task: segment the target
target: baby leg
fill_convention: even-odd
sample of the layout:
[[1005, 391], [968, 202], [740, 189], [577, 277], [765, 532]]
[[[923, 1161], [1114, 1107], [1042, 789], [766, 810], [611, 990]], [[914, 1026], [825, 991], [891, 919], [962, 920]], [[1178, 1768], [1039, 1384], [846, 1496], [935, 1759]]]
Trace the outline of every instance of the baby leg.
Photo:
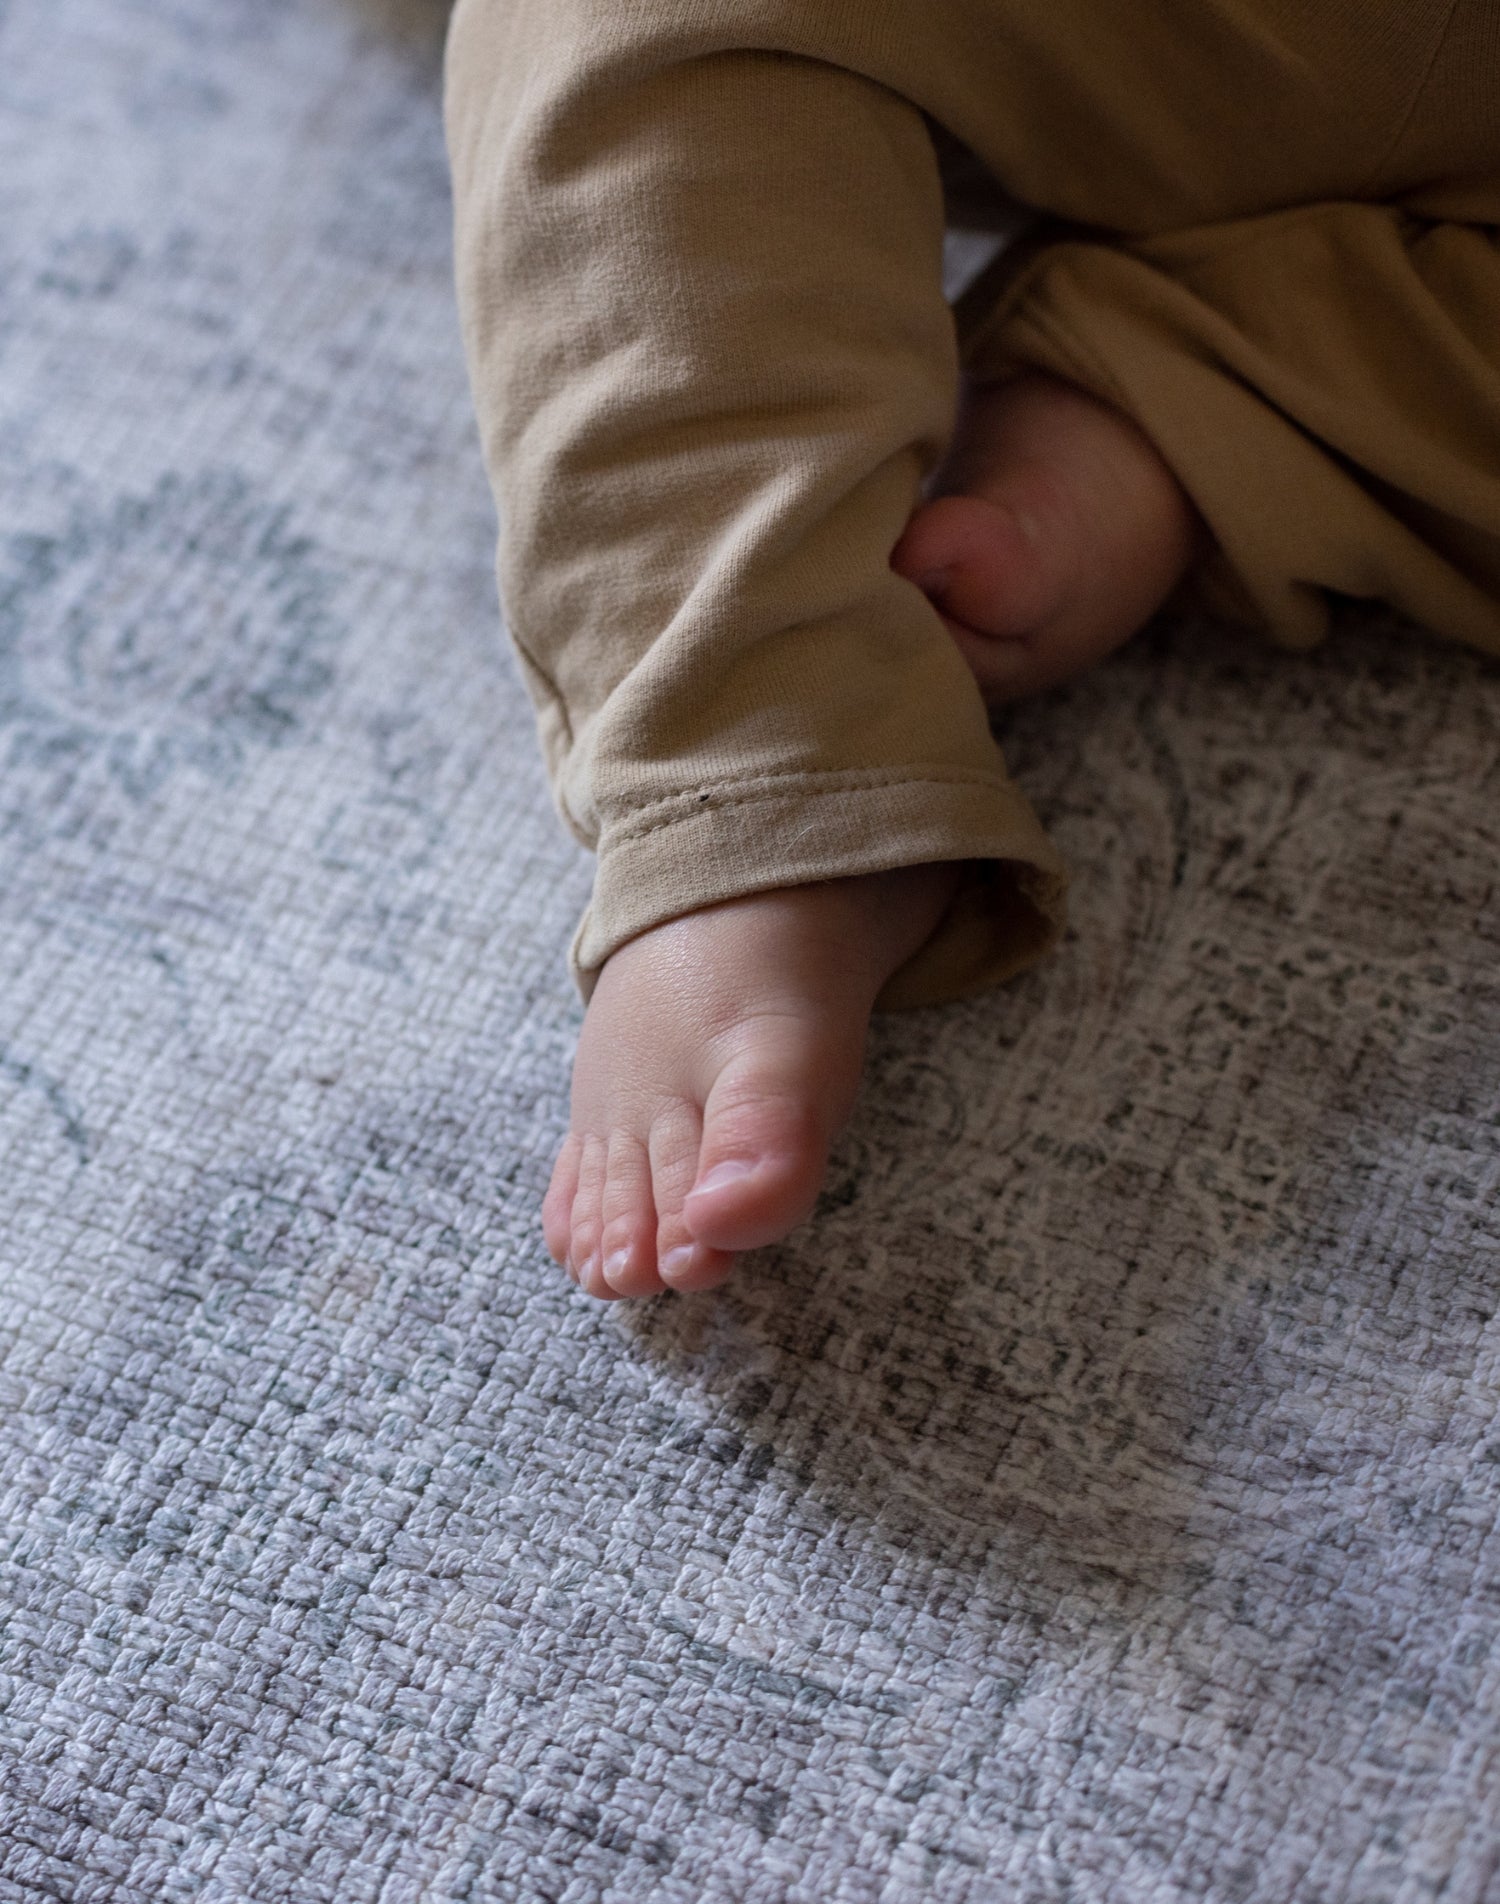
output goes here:
[[723, 1278], [736, 1251], [779, 1239], [812, 1207], [832, 1135], [853, 1102], [871, 1006], [956, 995], [1021, 969], [1057, 935], [1060, 863], [1006, 773], [972, 678], [928, 601], [890, 566], [890, 555], [952, 430], [959, 371], [952, 320], [941, 289], [942, 204], [932, 143], [916, 106], [834, 62], [705, 41], [705, 10], [464, 0], [450, 39], [450, 116], [466, 338], [500, 510], [505, 607], [536, 701], [560, 807], [600, 863], [574, 962], [590, 1001], [575, 1066], [571, 1124], [543, 1211], [549, 1247], [598, 1296], [700, 1288]]
[[[571, 1131], [543, 1213], [550, 1246], [588, 1293], [605, 1296], [710, 1287], [730, 1272], [734, 1252], [777, 1240], [808, 1214], [822, 1179], [830, 1139], [853, 1106], [870, 1009], [885, 980], [930, 936], [952, 895], [957, 869], [931, 865], [755, 895], [679, 917], [625, 945], [609, 959], [594, 993], [574, 1066]], [[1141, 626], [1175, 587], [1195, 550], [1196, 520], [1191, 505], [1151, 444], [1123, 414], [1057, 378], [1036, 374], [964, 393], [954, 444], [891, 560], [933, 600], [987, 699], [996, 704], [1053, 685], [1097, 660]]]
[[[1045, 248], [967, 344], [973, 370], [999, 379], [1041, 373], [1077, 384], [1136, 420], [1205, 525], [1192, 583], [1212, 608], [1298, 648], [1322, 639], [1338, 597], [1380, 600], [1432, 630], [1500, 653], [1500, 244], [1500, 168], [1444, 191], [1410, 192], [1399, 205], [1342, 201], [1306, 205], [1115, 245], [1076, 239]], [[1450, 201], [1475, 213], [1473, 220], [1441, 216]]]
[[[958, 308], [972, 394], [954, 452], [895, 555], [897, 568], [929, 590], [993, 700], [1042, 684], [1113, 644], [1170, 590], [1190, 546], [1198, 600], [1295, 646], [1320, 638], [1333, 596], [1378, 597], [1437, 629], [1500, 651], [1497, 471], [1500, 127], [1493, 100], [1495, 10], [1480, 0], [1438, 5], [1167, 7], [1126, 15], [1068, 0], [1053, 10], [1010, 8], [996, 43], [1038, 62], [1035, 74], [987, 73], [996, 108], [978, 143], [992, 183], [1047, 210], [1027, 242], [986, 271]], [[970, 164], [961, 184], [983, 219], [983, 173]]]

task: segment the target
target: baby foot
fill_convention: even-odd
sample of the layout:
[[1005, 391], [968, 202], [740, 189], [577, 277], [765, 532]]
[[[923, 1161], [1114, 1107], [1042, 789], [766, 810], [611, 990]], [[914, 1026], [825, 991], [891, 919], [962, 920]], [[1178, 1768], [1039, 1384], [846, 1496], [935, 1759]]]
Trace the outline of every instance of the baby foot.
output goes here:
[[1154, 447], [1128, 416], [1064, 381], [1037, 372], [999, 384], [969, 387], [963, 395], [953, 447], [892, 554], [892, 566], [933, 600], [992, 706], [1054, 686], [1103, 658], [1144, 624], [1173, 591], [1189, 564], [1202, 531], [1197, 513]]
[[542, 1214], [548, 1247], [588, 1293], [606, 1298], [708, 1288], [724, 1280], [738, 1251], [778, 1241], [809, 1214], [823, 1181], [830, 1142], [849, 1114], [857, 1091], [870, 1010], [885, 979], [927, 940], [950, 899], [958, 869], [940, 864], [768, 892], [687, 914], [629, 941], [607, 961], [590, 1002], [574, 1066], [571, 1132], [559, 1154]]

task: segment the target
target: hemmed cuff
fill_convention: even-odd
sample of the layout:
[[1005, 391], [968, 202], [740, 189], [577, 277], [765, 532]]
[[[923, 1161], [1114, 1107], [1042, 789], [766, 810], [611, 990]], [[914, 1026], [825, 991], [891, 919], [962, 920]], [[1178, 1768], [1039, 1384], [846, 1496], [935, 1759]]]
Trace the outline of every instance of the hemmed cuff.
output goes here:
[[768, 778], [677, 795], [615, 819], [602, 829], [594, 895], [573, 943], [569, 963], [586, 999], [605, 960], [627, 940], [684, 913], [761, 891], [936, 862], [968, 861], [968, 871], [932, 937], [885, 985], [876, 1004], [886, 1010], [957, 1000], [1010, 977], [1040, 959], [1058, 940], [1064, 923], [1065, 866], [1021, 792], [1003, 777], [936, 770], [899, 777], [871, 772]]

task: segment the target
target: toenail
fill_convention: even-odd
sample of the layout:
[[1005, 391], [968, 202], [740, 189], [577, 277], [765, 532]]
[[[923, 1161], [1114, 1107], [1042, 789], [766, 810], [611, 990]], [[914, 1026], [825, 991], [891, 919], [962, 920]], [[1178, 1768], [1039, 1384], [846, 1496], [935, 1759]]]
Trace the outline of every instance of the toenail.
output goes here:
[[627, 1247], [613, 1252], [604, 1262], [603, 1273], [605, 1281], [613, 1286], [628, 1267], [631, 1259], [631, 1250]]
[[689, 1269], [694, 1255], [693, 1246], [680, 1246], [661, 1257], [658, 1264], [658, 1272], [662, 1280], [669, 1283]]
[[577, 1273], [577, 1280], [580, 1288], [586, 1291], [589, 1289], [595, 1271], [599, 1265], [599, 1258], [596, 1251], [587, 1257]]
[[740, 1182], [754, 1174], [756, 1165], [740, 1160], [730, 1160], [715, 1166], [693, 1187], [692, 1195], [718, 1190]]

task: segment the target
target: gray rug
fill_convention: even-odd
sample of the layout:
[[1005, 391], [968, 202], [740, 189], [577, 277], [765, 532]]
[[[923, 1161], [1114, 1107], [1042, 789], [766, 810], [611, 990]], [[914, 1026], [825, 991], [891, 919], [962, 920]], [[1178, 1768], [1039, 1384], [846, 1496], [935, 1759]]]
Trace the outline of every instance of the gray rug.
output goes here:
[[1172, 627], [1009, 723], [1007, 750], [1076, 868], [1076, 929], [1060, 957], [1002, 994], [878, 1027], [868, 1090], [815, 1223], [716, 1296], [605, 1310], [573, 1294], [544, 1258], [535, 1210], [560, 1130], [577, 1012], [562, 955], [589, 873], [552, 816], [492, 598], [490, 520], [455, 332], [438, 96], [439, 0], [0, 0], [0, 1147], [0, 1899], [6, 1904], [510, 1900], [1469, 1904], [1500, 1897], [1500, 1232], [1500, 895], [1496, 895], [1500, 670], [1406, 631], [1354, 616], [1317, 656], [1290, 660], [1212, 628]]

